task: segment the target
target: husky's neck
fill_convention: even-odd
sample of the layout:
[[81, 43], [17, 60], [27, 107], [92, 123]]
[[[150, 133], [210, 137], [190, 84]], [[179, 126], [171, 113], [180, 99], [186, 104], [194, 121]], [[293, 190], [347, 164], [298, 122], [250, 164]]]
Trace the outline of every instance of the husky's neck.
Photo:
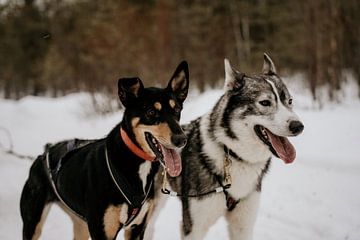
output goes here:
[[[203, 149], [209, 156], [215, 159], [223, 159], [225, 155], [223, 146], [225, 146], [233, 151], [240, 158], [249, 163], [258, 163], [265, 162], [272, 156], [267, 146], [264, 145], [257, 136], [254, 130], [254, 126], [246, 121], [236, 116], [236, 109], [229, 114], [227, 111], [228, 97], [224, 94], [210, 112], [201, 117], [200, 130], [203, 143], [204, 144]], [[219, 160], [219, 167], [221, 167], [222, 162]]]

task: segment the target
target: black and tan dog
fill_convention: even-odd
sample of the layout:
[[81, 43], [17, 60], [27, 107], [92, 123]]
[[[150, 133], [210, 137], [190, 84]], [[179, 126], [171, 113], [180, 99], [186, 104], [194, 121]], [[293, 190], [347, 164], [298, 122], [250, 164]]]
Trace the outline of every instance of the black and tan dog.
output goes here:
[[165, 167], [169, 175], [176, 176], [181, 173], [181, 159], [176, 150], [186, 145], [186, 137], [179, 124], [180, 115], [183, 103], [187, 95], [189, 82], [188, 66], [186, 62], [181, 62], [165, 89], [155, 88], [145, 88], [139, 78], [129, 78], [119, 79], [118, 88], [119, 97], [125, 108], [123, 119], [104, 139], [92, 140], [72, 140], [46, 146], [45, 153], [39, 156], [32, 165], [29, 176], [22, 191], [20, 206], [23, 223], [23, 239], [38, 239], [50, 205], [55, 202], [70, 215], [74, 224], [74, 239], [82, 239], [115, 239], [119, 230], [123, 227], [127, 229], [141, 229], [141, 231], [128, 231], [126, 238], [131, 239], [142, 238], [144, 225], [146, 225], [148, 212], [152, 210], [154, 192], [153, 179], [161, 164]]

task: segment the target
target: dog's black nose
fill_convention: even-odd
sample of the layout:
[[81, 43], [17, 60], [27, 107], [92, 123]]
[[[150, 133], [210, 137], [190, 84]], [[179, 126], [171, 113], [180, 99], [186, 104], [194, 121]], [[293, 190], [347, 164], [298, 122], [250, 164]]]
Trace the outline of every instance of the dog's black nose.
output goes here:
[[187, 142], [187, 137], [183, 134], [174, 134], [173, 136], [172, 134], [171, 140], [174, 145], [175, 146], [180, 148], [181, 147], [185, 146]]
[[304, 129], [304, 125], [299, 121], [291, 121], [289, 126], [289, 130], [295, 135], [296, 135], [300, 134], [303, 130]]

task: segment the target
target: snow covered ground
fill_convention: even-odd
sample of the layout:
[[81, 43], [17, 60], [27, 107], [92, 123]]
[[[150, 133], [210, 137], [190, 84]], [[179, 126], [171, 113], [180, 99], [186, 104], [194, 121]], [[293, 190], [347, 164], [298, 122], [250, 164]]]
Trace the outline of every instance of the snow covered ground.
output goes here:
[[[360, 157], [360, 102], [356, 100], [349, 100], [339, 105], [331, 105], [321, 110], [309, 109], [308, 98], [298, 94], [298, 106], [297, 111], [305, 125], [305, 131], [301, 136], [291, 139], [297, 149], [297, 158], [294, 164], [286, 165], [274, 158], [270, 172], [265, 178], [261, 205], [255, 229], [255, 239], [284, 240], [308, 239], [315, 240], [319, 239], [336, 240], [341, 239], [356, 240], [360, 239]], [[15, 150], [23, 154], [35, 155], [42, 152], [44, 143], [75, 137], [89, 138], [101, 137], [107, 134], [114, 125], [121, 120], [122, 112], [104, 116], [92, 116], [83, 111], [89, 107], [88, 95], [82, 93], [69, 95], [58, 99], [27, 97], [19, 101], [0, 100], [0, 126], [9, 129], [13, 138]], [[21, 231], [22, 225], [19, 212], [19, 203], [20, 193], [28, 173], [31, 161], [21, 160], [0, 151], [0, 239], [21, 239]], [[173, 197], [167, 204], [156, 223], [155, 239], [179, 239], [180, 203]], [[71, 220], [55, 205], [51, 211], [43, 231], [42, 239], [72, 239]], [[221, 90], [210, 90], [201, 95], [192, 94], [185, 104], [182, 121], [187, 122], [209, 110], [221, 94]], [[226, 222], [221, 218], [211, 229], [205, 239], [227, 239]], [[0, 128], [0, 142], [5, 148], [8, 143], [6, 135]], [[124, 239], [120, 235], [117, 239]]]

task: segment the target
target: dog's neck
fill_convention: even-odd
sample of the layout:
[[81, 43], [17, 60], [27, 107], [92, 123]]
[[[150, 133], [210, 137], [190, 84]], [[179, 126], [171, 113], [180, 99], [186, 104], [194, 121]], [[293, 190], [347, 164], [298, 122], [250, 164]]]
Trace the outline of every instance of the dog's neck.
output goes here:
[[120, 128], [120, 135], [125, 144], [134, 154], [143, 159], [149, 161], [154, 161], [155, 159], [154, 157], [150, 155], [145, 152], [134, 143], [129, 137], [126, 131], [122, 128]]
[[[257, 163], [266, 162], [271, 156], [271, 154], [267, 147], [259, 140], [254, 131], [254, 129], [245, 122], [240, 119], [231, 122], [230, 127], [232, 132], [236, 133], [236, 138], [231, 138], [227, 132], [229, 129], [224, 128], [221, 122], [224, 114], [228, 99], [223, 95], [211, 111], [201, 117], [200, 128], [203, 144], [204, 142], [204, 152], [205, 152], [215, 159], [223, 159], [226, 153], [224, 151], [224, 145], [236, 154], [240, 158], [249, 163]], [[219, 163], [219, 167], [221, 167], [221, 163]]]
[[[124, 126], [123, 124], [119, 124], [111, 131], [106, 140], [106, 144], [108, 152], [109, 159], [114, 167], [113, 170], [124, 177], [135, 186], [140, 186], [144, 189], [146, 188], [149, 179], [153, 179], [159, 167], [159, 161], [148, 161], [142, 158], [137, 155], [129, 148], [121, 137], [120, 128]], [[128, 136], [131, 140], [131, 132], [127, 132]]]
[[[139, 146], [139, 144], [135, 141], [135, 137], [133, 132], [129, 130], [129, 128], [122, 122], [113, 129], [108, 136], [107, 139], [108, 150], [110, 151], [112, 156], [117, 158], [121, 158], [121, 161], [129, 162], [134, 161], [138, 164], [150, 159], [148, 155], [144, 152], [142, 150]], [[123, 134], [120, 133], [123, 131]]]

